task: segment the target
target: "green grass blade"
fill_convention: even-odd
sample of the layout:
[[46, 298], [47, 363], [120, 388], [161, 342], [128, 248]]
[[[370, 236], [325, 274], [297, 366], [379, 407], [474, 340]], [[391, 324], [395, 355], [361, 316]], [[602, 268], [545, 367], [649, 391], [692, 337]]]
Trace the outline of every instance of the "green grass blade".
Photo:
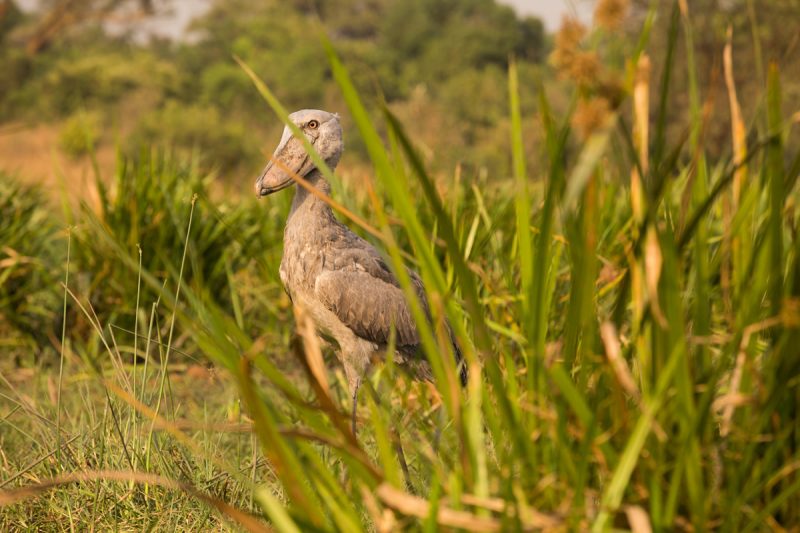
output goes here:
[[685, 355], [679, 344], [670, 356], [659, 377], [653, 394], [643, 407], [643, 411], [629, 437], [626, 445], [613, 472], [612, 476], [603, 493], [601, 500], [601, 509], [592, 526], [592, 531], [600, 533], [606, 530], [612, 513], [618, 509], [623, 499], [630, 478], [639, 460], [647, 438], [651, 430], [655, 415], [664, 401], [667, 391], [672, 383], [673, 377]]

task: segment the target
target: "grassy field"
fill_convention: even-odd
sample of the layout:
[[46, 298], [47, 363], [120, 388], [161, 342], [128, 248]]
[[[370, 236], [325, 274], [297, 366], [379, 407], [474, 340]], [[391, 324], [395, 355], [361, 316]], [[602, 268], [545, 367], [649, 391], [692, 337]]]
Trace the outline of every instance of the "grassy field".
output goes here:
[[[519, 87], [513, 61], [509, 70], [509, 155], [515, 164], [513, 177], [429, 175], [403, 128], [387, 108], [367, 109], [330, 44], [324, 42], [331, 69], [375, 169], [365, 180], [343, 180], [324, 169], [333, 185], [335, 208], [353, 228], [385, 250], [397, 273], [408, 263], [421, 273], [432, 305], [433, 325], [418, 321], [425, 351], [434, 364], [435, 384], [411, 382], [389, 363], [377, 368], [361, 392], [357, 438], [350, 430], [346, 383], [330, 352], [321, 348], [302, 309], [293, 311], [276, 278], [290, 194], [257, 203], [245, 182], [241, 198], [209, 194], [214, 177], [164, 151], [148, 150], [132, 161], [120, 160], [113, 179], [97, 175], [98, 205], [63, 203], [63, 219], [53, 216], [40, 191], [16, 185], [10, 175], [0, 179], [0, 309], [4, 356], [0, 371], [0, 530], [20, 529], [329, 531], [462, 530], [796, 531], [800, 520], [800, 269], [796, 183], [800, 170], [796, 118], [783, 112], [779, 67], [768, 66], [758, 114], [743, 121], [730, 84], [732, 148], [721, 160], [707, 158], [703, 132], [710, 121], [731, 120], [706, 113], [712, 93], [691, 83], [691, 121], [677, 140], [665, 132], [671, 71], [695, 66], [664, 62], [660, 72], [651, 72], [646, 36], [655, 29], [649, 17], [642, 38], [623, 62], [590, 52], [580, 28], [564, 29], [555, 40], [554, 65], [576, 86], [567, 114], [552, 111], [546, 88]], [[449, 318], [471, 370], [467, 387], [459, 388], [443, 318]], [[535, 120], [543, 137], [538, 168], [526, 168], [522, 123]], [[691, 26], [677, 6], [666, 30], [671, 50], [680, 38], [692, 50]], [[287, 111], [243, 63], [279, 120], [287, 121]], [[537, 116], [520, 116], [520, 92], [539, 93]], [[587, 60], [599, 75], [586, 80]]]

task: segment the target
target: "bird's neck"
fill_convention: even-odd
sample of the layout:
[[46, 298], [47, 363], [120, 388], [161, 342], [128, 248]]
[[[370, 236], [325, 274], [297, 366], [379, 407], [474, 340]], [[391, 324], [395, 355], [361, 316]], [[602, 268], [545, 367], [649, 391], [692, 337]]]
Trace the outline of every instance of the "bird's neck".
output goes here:
[[[312, 220], [318, 220], [324, 223], [334, 219], [331, 209], [327, 203], [301, 185], [297, 184], [288, 222], [290, 224], [298, 218], [304, 219], [307, 223], [309, 218]], [[315, 168], [305, 176], [305, 181], [326, 196], [330, 195], [330, 184], [324, 178], [319, 170]]]

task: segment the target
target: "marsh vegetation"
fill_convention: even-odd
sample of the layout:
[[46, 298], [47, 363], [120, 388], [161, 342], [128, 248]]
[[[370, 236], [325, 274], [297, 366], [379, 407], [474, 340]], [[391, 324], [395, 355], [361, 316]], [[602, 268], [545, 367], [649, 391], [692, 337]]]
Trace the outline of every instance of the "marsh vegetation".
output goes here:
[[[780, 49], [760, 27], [783, 30], [740, 2], [749, 19], [719, 11], [718, 70], [707, 66], [705, 20], [689, 3], [599, 1], [592, 28], [568, 19], [554, 37], [532, 47], [535, 26], [499, 9], [464, 40], [480, 48], [452, 51], [427, 32], [422, 37], [323, 31], [336, 15], [322, 13], [322, 26], [307, 22], [301, 58], [275, 57], [262, 32], [224, 30], [237, 3], [220, 2], [206, 22], [209, 37], [228, 45], [203, 82], [207, 104], [176, 96], [177, 103], [154, 107], [158, 131], [220, 123], [257, 108], [265, 124], [284, 122], [301, 98], [348, 117], [347, 141], [356, 154], [331, 178], [339, 218], [386, 252], [393, 267], [413, 266], [424, 279], [434, 320], [419, 325], [425, 351], [433, 362], [434, 383], [414, 383], [390, 362], [375, 369], [362, 389], [357, 438], [349, 425], [349, 398], [343, 372], [295, 313], [277, 278], [289, 194], [257, 202], [251, 192], [258, 160], [247, 174], [226, 146], [239, 150], [241, 137], [202, 144], [146, 133], [149, 118], [115, 146], [119, 155], [111, 169], [96, 163], [92, 151], [103, 135], [80, 134], [104, 121], [130, 94], [171, 74], [174, 65], [162, 57], [147, 78], [133, 75], [134, 92], [115, 92], [93, 117], [89, 98], [74, 108], [87, 115], [67, 122], [61, 148], [89, 160], [94, 194], [77, 203], [69, 196], [70, 183], [45, 191], [23, 178], [24, 169], [0, 175], [0, 529], [555, 530], [720, 531], [790, 530], [800, 522], [800, 239], [796, 180], [800, 175], [797, 86], [792, 42]], [[447, 317], [470, 365], [469, 380], [463, 390], [449, 360], [444, 320]], [[47, 77], [30, 77], [1, 108], [7, 113], [45, 102], [23, 103]], [[376, 9], [443, 9], [461, 2], [376, 2]], [[282, 60], [314, 65], [309, 75], [281, 78], [274, 69]], [[209, 65], [200, 53], [208, 41], [169, 52]], [[744, 74], [737, 63], [742, 32], [752, 27]], [[455, 39], [470, 15], [457, 9], [447, 39]], [[375, 53], [407, 54], [363, 64], [365, 42]], [[221, 86], [233, 111], [224, 119], [216, 109]], [[441, 56], [455, 59], [450, 72], [426, 65]], [[149, 65], [156, 52], [120, 48]], [[319, 92], [295, 92], [305, 81], [321, 79]], [[513, 26], [520, 36], [515, 42], [493, 38]], [[422, 78], [437, 89], [415, 92]], [[401, 26], [384, 19], [382, 32]]]

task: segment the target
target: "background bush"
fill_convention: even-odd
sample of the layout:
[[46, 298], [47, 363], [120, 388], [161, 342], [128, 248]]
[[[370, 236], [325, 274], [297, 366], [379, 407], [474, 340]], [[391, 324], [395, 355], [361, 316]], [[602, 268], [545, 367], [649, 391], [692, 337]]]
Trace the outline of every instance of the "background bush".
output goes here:
[[[204, 295], [221, 308], [240, 317], [239, 325], [249, 331], [258, 326], [265, 311], [261, 305], [256, 306], [250, 296], [263, 299], [265, 293], [275, 296], [274, 284], [257, 287], [246, 296], [238, 295], [237, 276], [251, 281], [279, 261], [280, 247], [273, 236], [285, 218], [285, 203], [263, 206], [253, 200], [211, 202], [210, 189], [217, 176], [200, 172], [197, 166], [166, 153], [143, 150], [139, 158], [129, 161], [122, 159], [110, 185], [101, 177], [95, 182], [100, 200], [98, 207], [84, 203], [69, 217], [78, 223], [75, 229], [72, 260], [79, 273], [80, 293], [85, 296], [102, 325], [112, 324], [132, 332], [137, 311], [142, 325], [148, 321], [152, 304], [160, 299], [162, 286], [174, 291], [183, 258], [180, 252], [188, 242], [182, 280], [184, 285]], [[146, 272], [165, 285], [157, 287], [139, 282], [139, 272]], [[77, 316], [76, 331], [89, 331], [86, 317]], [[191, 232], [187, 240], [189, 214], [193, 212]]]
[[12, 354], [39, 354], [53, 346], [52, 339], [60, 338], [61, 297], [58, 283], [63, 277], [66, 253], [61, 228], [53, 216], [44, 192], [36, 187], [24, 186], [7, 174], [0, 172], [0, 280], [0, 344]]
[[68, 118], [61, 128], [59, 135], [59, 146], [66, 154], [74, 158], [87, 155], [93, 152], [94, 147], [98, 142], [100, 138], [100, 134], [103, 121], [103, 116], [96, 112], [92, 113], [78, 112]]

